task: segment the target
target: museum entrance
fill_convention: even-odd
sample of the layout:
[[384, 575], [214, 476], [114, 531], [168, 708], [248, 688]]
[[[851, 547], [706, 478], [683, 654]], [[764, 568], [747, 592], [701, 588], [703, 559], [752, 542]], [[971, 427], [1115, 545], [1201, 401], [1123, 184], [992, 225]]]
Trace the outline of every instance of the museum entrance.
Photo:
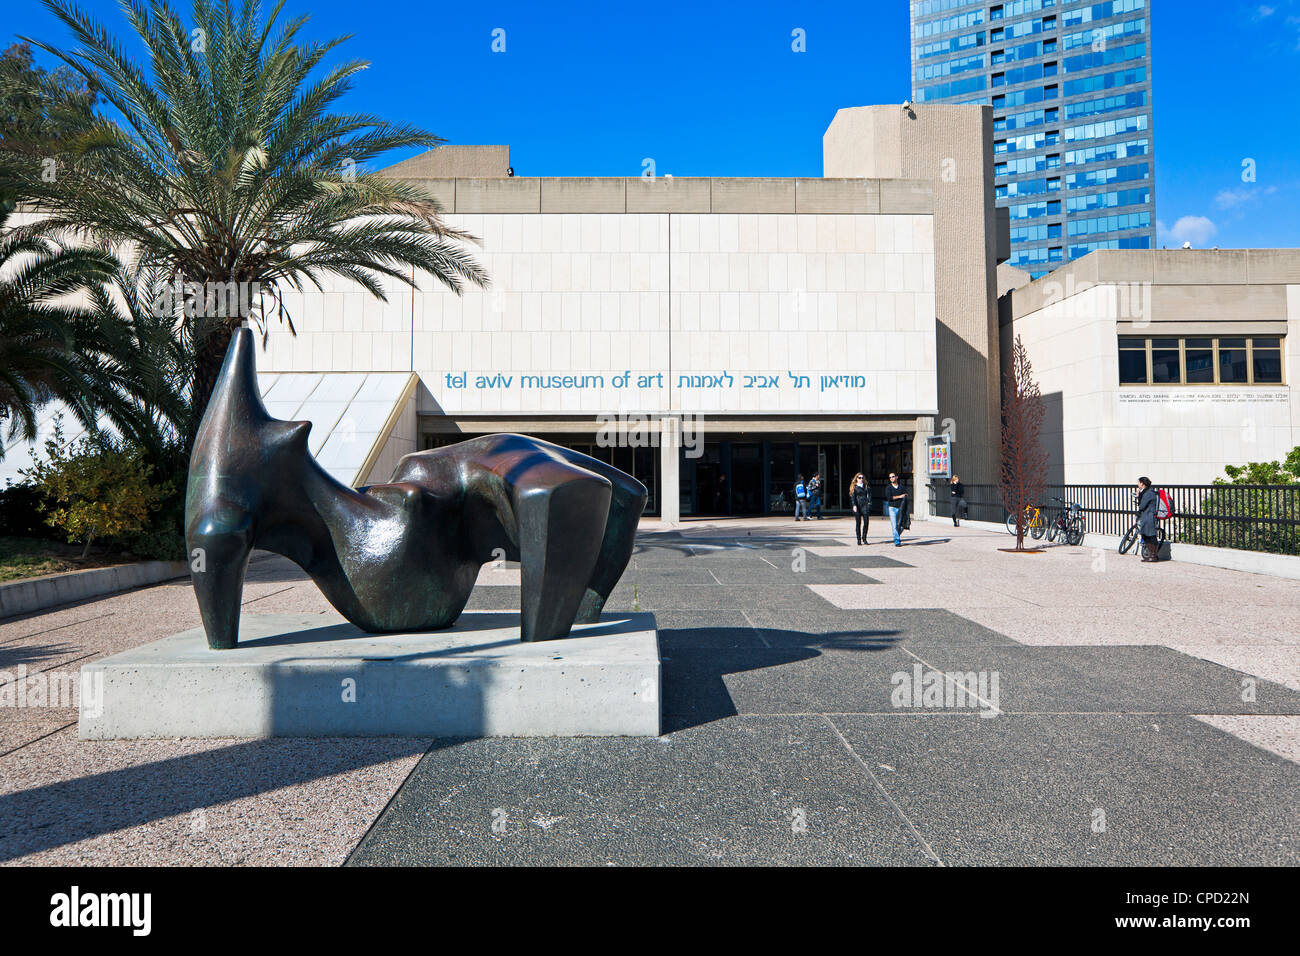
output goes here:
[[[848, 483], [859, 470], [868, 477], [878, 514], [889, 472], [897, 472], [906, 484], [912, 480], [913, 433], [804, 434], [784, 433], [722, 435], [703, 442], [696, 455], [684, 445], [679, 462], [679, 503], [681, 516], [709, 517], [792, 516], [795, 505], [794, 488], [800, 473], [806, 481], [819, 471], [823, 480], [822, 511], [825, 516], [851, 514]], [[537, 436], [615, 465], [646, 484], [649, 494], [645, 515], [660, 515], [659, 448], [602, 447], [591, 435], [543, 433]], [[475, 437], [478, 433], [423, 433], [421, 446], [433, 448]]]
[[706, 440], [693, 458], [684, 447], [680, 463], [680, 514], [699, 517], [793, 515], [795, 504], [794, 488], [800, 474], [807, 482], [815, 472], [822, 476], [822, 514], [851, 514], [848, 486], [853, 476], [862, 470], [873, 488], [873, 497], [879, 498], [891, 470], [900, 474], [904, 481], [911, 481], [912, 433], [847, 437], [843, 434], [794, 438], [790, 434]]

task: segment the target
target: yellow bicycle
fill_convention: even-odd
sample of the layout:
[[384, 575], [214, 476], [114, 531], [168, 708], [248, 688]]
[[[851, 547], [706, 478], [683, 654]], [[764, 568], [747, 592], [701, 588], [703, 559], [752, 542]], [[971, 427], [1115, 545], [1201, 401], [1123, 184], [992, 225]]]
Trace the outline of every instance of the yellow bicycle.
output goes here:
[[[1024, 524], [1026, 532], [1035, 540], [1042, 539], [1047, 529], [1047, 521], [1039, 508], [1031, 505], [1025, 507], [1024, 516]], [[1017, 523], [1015, 514], [1008, 514], [1006, 521], [1006, 531], [1013, 536], [1017, 533]]]

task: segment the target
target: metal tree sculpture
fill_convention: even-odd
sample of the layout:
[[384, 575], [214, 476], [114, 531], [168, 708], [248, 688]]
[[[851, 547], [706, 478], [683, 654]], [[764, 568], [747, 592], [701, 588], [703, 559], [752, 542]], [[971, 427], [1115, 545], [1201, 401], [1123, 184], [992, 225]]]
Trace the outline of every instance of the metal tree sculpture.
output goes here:
[[1003, 376], [1000, 494], [1003, 506], [1017, 518], [1016, 551], [1023, 551], [1027, 507], [1039, 500], [1044, 491], [1047, 462], [1047, 454], [1040, 441], [1041, 428], [1045, 413], [1045, 407], [1039, 386], [1033, 378], [1032, 364], [1021, 339], [1018, 335], [1013, 346], [1009, 374]]

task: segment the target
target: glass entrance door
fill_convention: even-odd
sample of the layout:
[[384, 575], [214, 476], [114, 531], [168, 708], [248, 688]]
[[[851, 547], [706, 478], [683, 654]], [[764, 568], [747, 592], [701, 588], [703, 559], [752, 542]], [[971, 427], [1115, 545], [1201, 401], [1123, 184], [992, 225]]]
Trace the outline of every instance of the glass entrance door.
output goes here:
[[762, 444], [758, 442], [733, 442], [730, 449], [731, 473], [731, 515], [758, 515], [763, 513], [763, 471]]

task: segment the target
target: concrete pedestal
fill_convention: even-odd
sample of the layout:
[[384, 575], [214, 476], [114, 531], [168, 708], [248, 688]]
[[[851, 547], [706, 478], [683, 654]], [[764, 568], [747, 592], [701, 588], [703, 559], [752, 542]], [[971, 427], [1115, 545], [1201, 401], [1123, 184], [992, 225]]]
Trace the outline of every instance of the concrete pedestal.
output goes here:
[[597, 624], [575, 626], [570, 639], [521, 644], [518, 613], [468, 612], [450, 629], [378, 636], [314, 615], [244, 615], [237, 649], [210, 651], [200, 627], [83, 666], [79, 735], [86, 739], [159, 737], [402, 736], [657, 736], [660, 731], [660, 666], [655, 619], [650, 613], [609, 614]]

